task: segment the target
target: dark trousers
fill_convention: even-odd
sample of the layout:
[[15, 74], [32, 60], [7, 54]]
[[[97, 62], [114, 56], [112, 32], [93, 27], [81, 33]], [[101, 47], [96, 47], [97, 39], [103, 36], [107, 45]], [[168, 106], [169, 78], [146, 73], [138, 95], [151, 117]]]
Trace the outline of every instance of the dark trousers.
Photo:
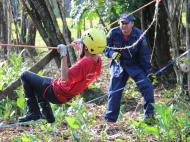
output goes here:
[[[154, 94], [153, 90], [154, 88], [152, 84], [147, 78], [146, 74], [143, 71], [136, 76], [132, 79], [136, 82], [137, 82], [144, 79], [144, 81], [137, 84], [137, 86], [141, 93], [143, 98], [144, 113], [145, 117], [153, 114], [154, 107], [150, 104], [153, 103], [154, 103]], [[119, 114], [120, 108], [121, 99], [122, 93], [123, 90], [119, 90], [121, 91], [118, 91], [109, 95], [108, 100], [108, 104], [106, 112], [105, 121], [108, 122], [116, 122]], [[109, 88], [109, 92], [117, 90], [121, 88], [125, 87], [127, 81], [129, 77], [128, 73], [124, 70], [124, 74], [122, 78], [119, 78], [112, 76], [110, 81]]]
[[46, 93], [45, 98], [44, 100], [43, 95], [43, 94], [45, 90], [50, 84], [52, 80], [55, 80], [52, 78], [41, 76], [38, 75], [29, 71], [24, 71], [21, 75], [21, 81], [23, 86], [25, 98], [29, 109], [33, 110], [37, 110], [38, 108], [38, 102], [44, 102], [49, 104], [49, 102], [50, 102], [54, 104], [63, 104], [63, 102], [58, 99], [55, 95], [53, 91], [53, 86], [49, 87], [49, 88]]

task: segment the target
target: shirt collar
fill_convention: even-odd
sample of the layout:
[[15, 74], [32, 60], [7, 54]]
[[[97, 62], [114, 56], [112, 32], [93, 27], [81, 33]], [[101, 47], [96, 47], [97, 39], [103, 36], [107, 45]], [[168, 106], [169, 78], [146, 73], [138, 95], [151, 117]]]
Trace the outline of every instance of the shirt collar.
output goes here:
[[[135, 37], [136, 35], [135, 29], [133, 25], [132, 30], [132, 31], [130, 35], [128, 36], [132, 37]], [[118, 32], [119, 34], [123, 34], [120, 28], [120, 26]]]

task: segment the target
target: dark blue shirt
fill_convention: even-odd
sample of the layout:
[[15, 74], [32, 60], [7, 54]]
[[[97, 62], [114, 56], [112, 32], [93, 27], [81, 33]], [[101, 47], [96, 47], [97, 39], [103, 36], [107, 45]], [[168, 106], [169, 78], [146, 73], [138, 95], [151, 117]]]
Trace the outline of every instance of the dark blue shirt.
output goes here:
[[[144, 71], [147, 75], [152, 72], [149, 70], [151, 69], [150, 56], [149, 48], [147, 44], [146, 38], [144, 35], [141, 39], [135, 46], [128, 49], [117, 50], [117, 49], [106, 48], [104, 51], [105, 56], [109, 58], [111, 58], [114, 52], [118, 52], [121, 53], [120, 62], [120, 66], [126, 70], [129, 74], [130, 76], [134, 76], [138, 74], [139, 72]], [[109, 31], [107, 38], [107, 46], [112, 47], [119, 48], [129, 46], [133, 44], [139, 39], [143, 32], [139, 29], [135, 27], [132, 28], [132, 31], [126, 41], [125, 40], [122, 32], [119, 26]], [[113, 66], [118, 65], [116, 60], [112, 61], [110, 65], [111, 72], [113, 72], [115, 70]], [[115, 61], [116, 63], [113, 62]]]

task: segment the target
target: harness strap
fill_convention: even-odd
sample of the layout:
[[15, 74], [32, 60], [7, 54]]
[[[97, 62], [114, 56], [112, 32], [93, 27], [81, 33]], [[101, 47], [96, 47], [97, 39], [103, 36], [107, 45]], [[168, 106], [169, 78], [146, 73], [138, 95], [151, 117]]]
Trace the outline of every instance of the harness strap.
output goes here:
[[50, 84], [45, 90], [43, 96], [44, 100], [45, 99], [45, 95], [46, 93], [50, 86], [51, 88], [52, 84]]

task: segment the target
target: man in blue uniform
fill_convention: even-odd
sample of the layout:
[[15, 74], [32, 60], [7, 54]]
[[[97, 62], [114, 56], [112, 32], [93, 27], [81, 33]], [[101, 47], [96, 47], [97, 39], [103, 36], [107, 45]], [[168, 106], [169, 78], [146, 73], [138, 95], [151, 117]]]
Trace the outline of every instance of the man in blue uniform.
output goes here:
[[[105, 122], [116, 122], [119, 114], [120, 109], [120, 105], [122, 93], [123, 89], [114, 93], [111, 93], [112, 92], [124, 87], [129, 77], [130, 76], [136, 83], [141, 80], [145, 80], [136, 84], [141, 93], [143, 98], [144, 114], [144, 121], [149, 120], [147, 119], [153, 115], [153, 107], [150, 103], [154, 103], [154, 94], [153, 90], [154, 88], [152, 84], [153, 78], [156, 77], [152, 74], [151, 70], [150, 55], [149, 48], [147, 44], [146, 38], [144, 35], [139, 41], [139, 39], [143, 32], [139, 28], [134, 27], [134, 22], [133, 17], [134, 16], [130, 15], [125, 18], [124, 17], [130, 13], [123, 13], [120, 18], [124, 18], [120, 22], [120, 26], [110, 30], [107, 37], [107, 46], [114, 48], [106, 48], [104, 51], [105, 56], [112, 59], [110, 66], [110, 71], [111, 77], [109, 86], [109, 90], [110, 94], [108, 100], [108, 104], [105, 118]], [[124, 48], [132, 45], [137, 41], [139, 42], [131, 48]]]

